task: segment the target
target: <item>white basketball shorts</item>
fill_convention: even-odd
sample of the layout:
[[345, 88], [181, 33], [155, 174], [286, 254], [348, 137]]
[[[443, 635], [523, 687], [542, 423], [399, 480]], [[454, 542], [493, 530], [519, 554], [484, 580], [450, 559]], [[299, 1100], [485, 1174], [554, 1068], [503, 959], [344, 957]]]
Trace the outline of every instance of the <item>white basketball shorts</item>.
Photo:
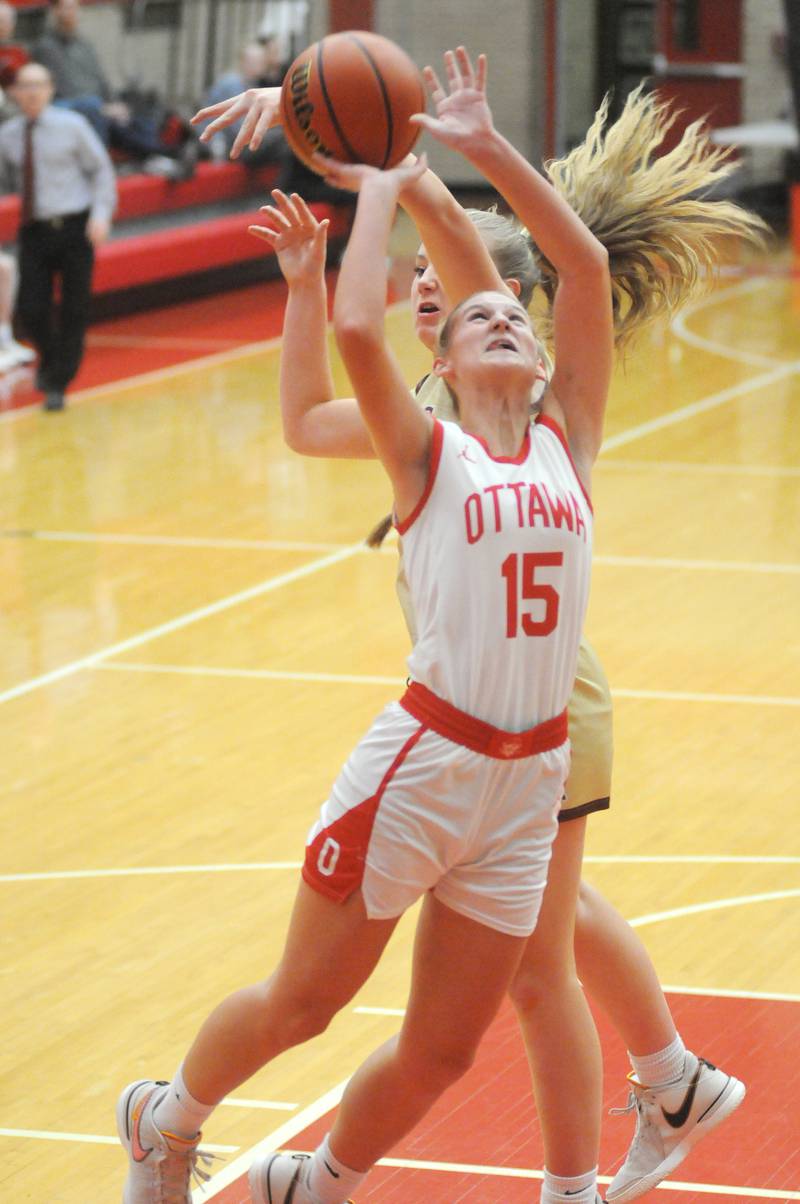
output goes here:
[[453, 910], [501, 932], [526, 938], [536, 926], [569, 760], [569, 744], [562, 734], [559, 745], [534, 755], [500, 754], [513, 760], [486, 755], [447, 738], [394, 701], [378, 717], [343, 768], [308, 837], [303, 877], [312, 887], [341, 902], [360, 887], [369, 918], [398, 917], [428, 889]]

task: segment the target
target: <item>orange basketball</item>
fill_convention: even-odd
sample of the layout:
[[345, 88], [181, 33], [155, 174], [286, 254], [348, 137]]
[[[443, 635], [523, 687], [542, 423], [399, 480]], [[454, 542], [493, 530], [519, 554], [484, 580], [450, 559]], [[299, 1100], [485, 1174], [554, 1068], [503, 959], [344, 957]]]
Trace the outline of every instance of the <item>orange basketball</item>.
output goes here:
[[311, 167], [310, 156], [318, 151], [344, 162], [362, 162], [381, 168], [393, 167], [411, 150], [421, 130], [409, 121], [410, 116], [425, 109], [425, 90], [420, 72], [402, 49], [385, 37], [362, 30], [330, 34], [301, 52], [287, 72], [281, 92], [281, 117], [286, 138], [295, 154]]

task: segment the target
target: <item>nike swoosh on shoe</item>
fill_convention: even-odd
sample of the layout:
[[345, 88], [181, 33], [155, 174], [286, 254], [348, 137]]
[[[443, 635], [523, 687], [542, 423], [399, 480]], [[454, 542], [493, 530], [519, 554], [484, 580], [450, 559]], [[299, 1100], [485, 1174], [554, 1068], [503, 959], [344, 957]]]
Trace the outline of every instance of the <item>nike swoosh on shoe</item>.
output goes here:
[[668, 1111], [662, 1106], [661, 1110], [664, 1118], [670, 1126], [676, 1129], [681, 1128], [688, 1120], [702, 1070], [702, 1064], [699, 1064], [686, 1092], [684, 1099], [679, 1109], [673, 1112]]
[[155, 1088], [152, 1089], [137, 1104], [133, 1111], [129, 1128], [131, 1144], [131, 1155], [135, 1162], [143, 1162], [152, 1151], [154, 1147], [144, 1148], [141, 1142], [140, 1131], [141, 1118], [147, 1104], [154, 1094]]

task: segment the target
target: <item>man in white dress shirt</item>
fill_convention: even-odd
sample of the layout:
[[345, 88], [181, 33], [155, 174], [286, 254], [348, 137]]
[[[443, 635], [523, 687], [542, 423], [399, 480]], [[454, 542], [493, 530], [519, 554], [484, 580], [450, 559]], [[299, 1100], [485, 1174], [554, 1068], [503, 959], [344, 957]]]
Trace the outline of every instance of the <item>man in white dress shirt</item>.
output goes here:
[[[49, 70], [32, 62], [19, 69], [12, 93], [21, 113], [0, 126], [0, 171], [21, 196], [19, 243], [19, 288], [15, 310], [21, 326], [32, 340], [41, 358], [37, 382], [45, 395], [44, 408], [51, 411], [64, 409], [64, 394], [81, 363], [89, 309], [94, 251], [108, 236], [116, 200], [115, 175], [107, 152], [86, 119], [74, 112], [51, 105], [53, 86]], [[60, 281], [60, 304], [55, 303], [55, 280]]]

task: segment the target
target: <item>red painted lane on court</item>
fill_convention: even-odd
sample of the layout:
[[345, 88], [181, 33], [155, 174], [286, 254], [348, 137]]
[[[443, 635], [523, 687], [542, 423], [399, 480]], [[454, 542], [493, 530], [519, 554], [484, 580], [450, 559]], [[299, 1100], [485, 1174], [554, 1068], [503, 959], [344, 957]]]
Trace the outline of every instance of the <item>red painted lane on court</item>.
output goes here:
[[[286, 290], [282, 280], [275, 280], [216, 295], [96, 323], [87, 333], [87, 349], [78, 375], [70, 387], [71, 392], [119, 381], [148, 372], [169, 367], [240, 346], [278, 336], [281, 332]], [[43, 395], [34, 388], [34, 370], [16, 370], [13, 386], [4, 398], [0, 387], [0, 409], [16, 409], [39, 405]]]
[[[673, 994], [670, 1000], [678, 1027], [689, 1047], [744, 1079], [749, 1092], [741, 1108], [692, 1152], [673, 1177], [681, 1182], [742, 1187], [741, 1194], [715, 1197], [720, 1200], [748, 1201], [747, 1188], [794, 1193], [800, 1188], [800, 1144], [797, 1137], [797, 1113], [785, 1104], [800, 1094], [800, 1007], [797, 1003]], [[524, 1051], [511, 1008], [506, 1006], [492, 1026], [471, 1072], [442, 1098], [423, 1123], [391, 1153], [397, 1159], [527, 1169], [542, 1168], [541, 1133], [531, 1099]], [[467, 1173], [377, 1167], [358, 1196], [358, 1204], [528, 1204], [539, 1195], [538, 1181]], [[628, 1094], [625, 1078], [628, 1066], [623, 1045], [602, 1016], [597, 1016], [606, 1064], [605, 1107], [624, 1107]], [[627, 1149], [634, 1127], [633, 1115], [604, 1118], [600, 1175], [612, 1176]], [[330, 1126], [329, 1116], [297, 1134], [290, 1148], [312, 1150]], [[215, 1198], [215, 1204], [250, 1204], [246, 1182], [237, 1181]], [[676, 1204], [711, 1204], [715, 1196], [695, 1191], [670, 1191], [668, 1199]]]
[[[86, 351], [79, 373], [70, 386], [67, 396], [85, 389], [108, 384], [277, 337], [281, 334], [287, 291], [283, 279], [276, 279], [217, 294], [107, 320], [94, 325], [88, 330]], [[35, 407], [41, 404], [44, 395], [35, 388], [35, 369], [34, 365], [0, 373], [0, 412]], [[411, 269], [404, 259], [393, 270], [388, 297], [390, 304], [407, 295]], [[333, 268], [327, 272], [329, 308], [331, 312], [337, 272]]]

